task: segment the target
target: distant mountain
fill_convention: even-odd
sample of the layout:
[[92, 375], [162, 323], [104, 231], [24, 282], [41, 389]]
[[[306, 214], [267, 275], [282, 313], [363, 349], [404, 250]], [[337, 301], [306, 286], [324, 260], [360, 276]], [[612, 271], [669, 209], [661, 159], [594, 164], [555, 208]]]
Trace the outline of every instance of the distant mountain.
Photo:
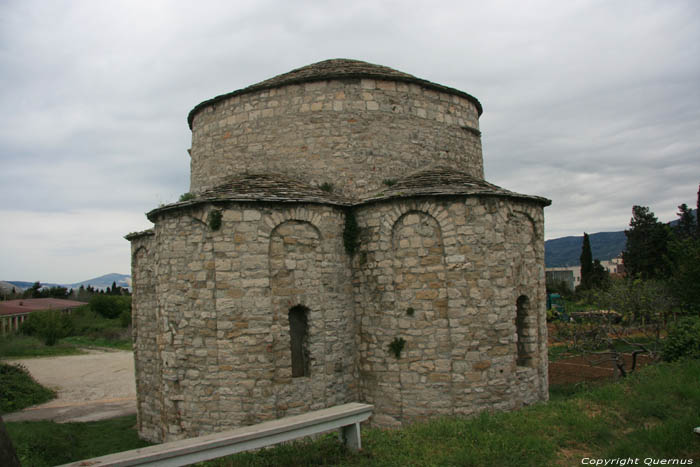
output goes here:
[[[580, 258], [583, 240], [583, 236], [569, 236], [545, 241], [545, 259], [546, 267], [555, 267], [578, 266], [580, 262]], [[619, 255], [626, 248], [626, 237], [623, 230], [616, 232], [605, 232], [589, 234], [593, 258], [601, 260], [609, 260]]]
[[[34, 284], [36, 282], [16, 281], [3, 281], [6, 283], [11, 284], [19, 289], [25, 290], [31, 288]], [[42, 287], [51, 287], [62, 286], [61, 284], [49, 283], [47, 283], [41, 282]]]
[[[583, 240], [583, 236], [569, 236], [545, 241], [545, 259], [546, 267], [556, 267], [579, 266]], [[589, 234], [593, 258], [603, 261], [617, 257], [626, 247], [626, 237], [623, 230], [615, 232], [605, 232]], [[677, 219], [667, 223], [667, 224], [674, 228], [678, 223]], [[697, 209], [691, 210], [691, 214], [697, 219]]]
[[0, 281], [0, 293], [12, 293], [13, 291], [18, 293], [23, 291], [25, 289], [22, 287], [18, 286], [15, 284], [5, 281]]
[[125, 274], [111, 273], [99, 277], [76, 283], [64, 285], [65, 287], [72, 288], [78, 288], [82, 286], [86, 287], [91, 286], [96, 289], [105, 289], [112, 286], [113, 283], [120, 287], [131, 288], [131, 276]]
[[[81, 285], [85, 287], [91, 286], [96, 289], [105, 289], [112, 286], [113, 283], [120, 287], [131, 289], [131, 276], [125, 274], [111, 273], [95, 278], [70, 284], [60, 284], [40, 282], [43, 287], [65, 287], [69, 289], [78, 289]], [[6, 284], [17, 287], [18, 291], [30, 288], [34, 285], [34, 282], [18, 281], [3, 281]]]

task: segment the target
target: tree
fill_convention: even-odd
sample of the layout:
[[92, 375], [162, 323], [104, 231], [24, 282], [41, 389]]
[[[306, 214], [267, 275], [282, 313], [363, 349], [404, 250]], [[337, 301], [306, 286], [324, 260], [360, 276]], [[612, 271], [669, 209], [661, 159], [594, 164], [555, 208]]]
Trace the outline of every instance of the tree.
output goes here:
[[695, 218], [696, 216], [696, 238], [700, 238], [700, 219], [697, 217], [700, 216], [700, 184], [698, 188], [696, 207]]
[[59, 339], [70, 335], [73, 331], [73, 323], [69, 314], [56, 310], [47, 310], [45, 311], [38, 311], [32, 312], [22, 324], [20, 329], [23, 334], [35, 336], [39, 337], [47, 346], [52, 346], [56, 344]]
[[107, 318], [112, 319], [117, 318], [124, 312], [130, 312], [131, 304], [131, 297], [115, 297], [102, 294], [97, 294], [90, 299], [90, 306], [91, 310]]
[[590, 276], [590, 282], [592, 288], [605, 289], [609, 286], [610, 279], [610, 275], [601, 263], [599, 259], [595, 259], [593, 263], [592, 270]]
[[40, 282], [36, 281], [32, 286], [32, 287], [28, 289], [23, 292], [22, 298], [40, 298], [41, 294], [40, 290], [42, 286], [41, 286]]
[[669, 230], [666, 225], [658, 221], [655, 215], [646, 207], [634, 205], [633, 210], [633, 216], [630, 221], [630, 229], [624, 231], [627, 238], [626, 250], [622, 252], [626, 273], [632, 277], [638, 276], [644, 279], [662, 279], [668, 276], [669, 272], [668, 254]]
[[678, 206], [679, 211], [677, 214], [679, 218], [678, 223], [674, 231], [677, 236], [684, 238], [694, 237], [697, 232], [695, 223], [695, 219], [691, 211], [685, 203]]
[[[678, 213], [679, 221], [673, 232], [673, 238], [669, 245], [669, 263], [671, 267], [670, 287], [677, 298], [681, 307], [684, 311], [700, 313], [700, 229], [696, 213], [695, 217], [685, 204], [680, 204]], [[700, 208], [700, 189], [698, 195], [698, 208]]]
[[42, 296], [46, 295], [44, 296], [55, 298], [66, 298], [68, 295], [68, 289], [64, 287], [60, 287], [56, 286], [57, 287], [52, 287], [48, 289], [45, 293], [42, 293]]
[[584, 232], [583, 237], [582, 251], [580, 256], [581, 276], [581, 289], [586, 290], [590, 289], [592, 286], [593, 258], [588, 234]]
[[579, 287], [580, 290], [590, 290], [596, 288], [606, 288], [609, 280], [609, 274], [602, 265], [599, 259], [593, 260], [592, 251], [590, 244], [590, 239], [588, 234], [584, 232], [583, 238], [582, 251], [580, 258], [581, 270], [581, 283]]

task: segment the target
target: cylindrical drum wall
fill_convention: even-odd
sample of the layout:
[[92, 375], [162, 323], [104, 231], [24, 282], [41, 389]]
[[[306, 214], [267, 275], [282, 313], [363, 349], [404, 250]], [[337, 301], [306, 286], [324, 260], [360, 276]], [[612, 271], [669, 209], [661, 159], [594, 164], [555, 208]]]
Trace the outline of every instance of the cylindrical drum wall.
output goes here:
[[387, 80], [354, 78], [315, 81], [241, 93], [204, 107], [195, 114], [192, 122], [191, 175], [190, 192], [198, 193], [220, 184], [223, 178], [243, 172], [277, 172], [318, 185], [329, 183], [341, 194], [357, 197], [382, 186], [382, 182], [400, 177], [417, 170], [439, 165], [453, 167], [483, 180], [483, 165], [478, 120], [479, 111], [474, 103], [464, 97], [413, 83]]

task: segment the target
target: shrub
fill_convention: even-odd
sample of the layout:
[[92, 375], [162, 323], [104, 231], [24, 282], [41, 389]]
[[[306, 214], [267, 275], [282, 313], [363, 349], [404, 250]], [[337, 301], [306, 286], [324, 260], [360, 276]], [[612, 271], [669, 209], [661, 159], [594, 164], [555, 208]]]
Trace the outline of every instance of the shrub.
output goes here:
[[208, 221], [209, 228], [213, 231], [217, 231], [221, 228], [222, 222], [222, 212], [218, 210], [215, 210], [210, 213]]
[[90, 309], [106, 318], [112, 319], [117, 318], [125, 311], [130, 311], [131, 303], [131, 297], [127, 296], [113, 296], [103, 295], [95, 295], [90, 301]]
[[125, 328], [130, 326], [132, 322], [132, 316], [130, 308], [129, 310], [123, 310], [119, 316], [120, 320], [121, 326]]
[[700, 358], [700, 319], [696, 318], [684, 318], [680, 320], [670, 329], [664, 343], [663, 354], [663, 359], [667, 361], [673, 361], [684, 357], [693, 358]]
[[395, 337], [393, 341], [388, 346], [390, 350], [398, 360], [399, 359], [404, 348], [406, 343], [405, 339], [404, 339], [400, 337]]
[[29, 406], [45, 402], [54, 398], [56, 393], [42, 386], [33, 379], [25, 367], [21, 365], [13, 365], [0, 363], [0, 393], [0, 413], [5, 413], [17, 411]]
[[346, 212], [344, 229], [343, 234], [344, 247], [349, 256], [353, 256], [359, 245], [359, 227], [354, 212], [350, 210]]
[[56, 344], [60, 338], [71, 335], [74, 330], [70, 314], [55, 310], [32, 312], [22, 325], [21, 330], [23, 334], [39, 337], [47, 346], [52, 346]]

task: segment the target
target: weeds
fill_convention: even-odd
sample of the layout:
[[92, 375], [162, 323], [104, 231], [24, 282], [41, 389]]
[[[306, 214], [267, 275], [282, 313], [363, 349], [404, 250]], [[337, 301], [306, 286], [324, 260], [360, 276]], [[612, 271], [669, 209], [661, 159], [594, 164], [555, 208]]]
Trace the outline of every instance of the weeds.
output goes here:
[[7, 413], [17, 411], [30, 406], [48, 401], [55, 398], [55, 393], [51, 390], [42, 386], [33, 379], [25, 367], [17, 364], [13, 365], [0, 362], [0, 413]]

